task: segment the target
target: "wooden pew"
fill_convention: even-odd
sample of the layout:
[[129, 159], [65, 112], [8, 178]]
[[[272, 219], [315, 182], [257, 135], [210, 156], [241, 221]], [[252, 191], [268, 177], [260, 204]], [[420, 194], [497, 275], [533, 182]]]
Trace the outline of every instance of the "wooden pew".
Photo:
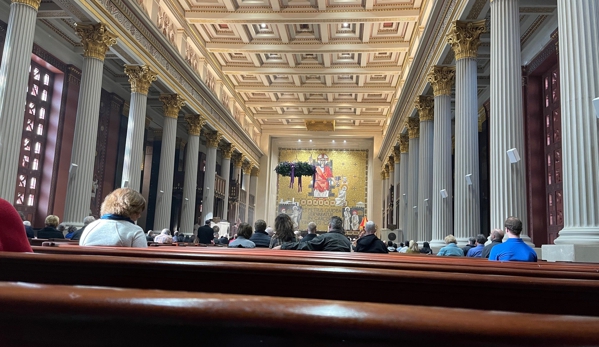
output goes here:
[[189, 346], [199, 344], [203, 346], [345, 346], [405, 346], [442, 345], [479, 346], [599, 346], [599, 318], [593, 317], [559, 316], [398, 305], [242, 295], [231, 295], [73, 286], [40, 285], [0, 282], [0, 346], [9, 347], [59, 345], [63, 347], [96, 346], [126, 347], [133, 346]]
[[230, 261], [163, 259], [88, 255], [30, 254], [0, 253], [0, 281], [19, 281], [50, 284], [85, 285], [235, 294], [342, 300], [358, 302], [383, 302], [393, 304], [407, 304], [548, 314], [567, 314], [599, 316], [599, 281], [479, 274], [463, 274], [450, 272], [365, 268], [346, 266], [313, 266], [309, 265]]
[[253, 249], [199, 248], [161, 247], [157, 249], [142, 249], [107, 247], [81, 247], [65, 245], [57, 247], [32, 247], [36, 253], [56, 254], [105, 255], [174, 259], [228, 261], [260, 262], [286, 264], [298, 264], [316, 266], [348, 266], [361, 268], [429, 271], [447, 272], [469, 274], [487, 274], [552, 278], [589, 279], [599, 280], [599, 264], [571, 264], [538, 262], [540, 263], [492, 262], [483, 259], [422, 256], [418, 257], [404, 256], [391, 256], [384, 254], [345, 253], [331, 252], [277, 251], [263, 249]]

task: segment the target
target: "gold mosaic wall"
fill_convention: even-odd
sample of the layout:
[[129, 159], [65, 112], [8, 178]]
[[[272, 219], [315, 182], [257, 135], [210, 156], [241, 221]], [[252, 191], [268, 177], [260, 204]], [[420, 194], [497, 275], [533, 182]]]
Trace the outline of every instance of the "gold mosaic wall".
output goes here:
[[278, 213], [283, 212], [289, 214], [299, 230], [305, 230], [309, 222], [316, 222], [319, 231], [326, 231], [330, 217], [335, 215], [344, 219], [344, 229], [349, 230], [354, 230], [357, 234], [358, 226], [366, 212], [367, 205], [368, 159], [368, 150], [289, 149], [279, 149], [279, 162], [292, 161], [310, 162], [317, 166], [317, 179], [313, 188], [311, 177], [302, 177], [303, 190], [298, 193], [298, 181], [296, 177], [294, 187], [290, 188], [290, 177], [278, 176], [277, 191]]

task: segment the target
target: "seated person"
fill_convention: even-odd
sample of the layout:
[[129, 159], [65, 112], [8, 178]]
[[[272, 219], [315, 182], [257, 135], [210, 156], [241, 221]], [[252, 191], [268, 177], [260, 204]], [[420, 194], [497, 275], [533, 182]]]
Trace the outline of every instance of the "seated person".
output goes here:
[[19, 211], [18, 213], [24, 224], [26, 232], [28, 238], [34, 238], [34, 231], [32, 227], [31, 228], [31, 223], [27, 220], [25, 215], [24, 213]]
[[57, 230], [59, 223], [59, 218], [54, 215], [48, 215], [45, 220], [45, 227], [37, 232], [37, 237], [40, 239], [64, 239], [63, 233]]
[[271, 238], [266, 231], [267, 226], [265, 220], [259, 219], [254, 223], [255, 233], [251, 236], [250, 240], [255, 243], [256, 247], [268, 248], [270, 244]]
[[245, 223], [241, 223], [238, 228], [237, 233], [237, 238], [229, 243], [228, 246], [230, 248], [254, 248], [256, 247], [255, 243], [250, 240], [252, 233], [252, 228], [249, 224]]
[[421, 253], [419, 251], [418, 243], [416, 241], [412, 240], [409, 243], [409, 247], [406, 253], [411, 254], [417, 254]]
[[508, 238], [505, 242], [497, 245], [491, 249], [489, 260], [494, 261], [512, 261], [535, 262], [537, 261], [537, 253], [520, 238], [520, 234], [522, 230], [522, 221], [515, 217], [508, 217], [504, 223], [505, 232]]
[[387, 248], [388, 252], [396, 252], [396, 247], [394, 247], [394, 245], [393, 241], [389, 241], [391, 240], [387, 241]]
[[476, 247], [472, 248], [467, 252], [466, 256], [469, 257], [474, 257], [481, 258], [482, 256], [482, 252], [484, 248], [484, 245], [487, 239], [486, 238], [483, 234], [479, 234], [476, 239]]
[[174, 237], [170, 236], [170, 230], [165, 228], [160, 232], [162, 233], [158, 235], [154, 238], [154, 242], [162, 244], [170, 244], [173, 242], [173, 238]]
[[86, 216], [83, 221], [83, 227], [74, 232], [71, 238], [71, 240], [80, 240], [80, 238], [83, 232], [87, 226], [88, 225], [92, 222], [96, 220], [95, 219], [93, 216]]
[[375, 234], [377, 230], [376, 224], [372, 221], [368, 221], [365, 225], [363, 233], [361, 233], [356, 243], [355, 252], [376, 253], [388, 253], [388, 250], [383, 241], [380, 240]]
[[147, 247], [146, 236], [142, 228], [134, 223], [140, 217], [146, 206], [146, 202], [142, 195], [130, 188], [118, 188], [107, 196], [102, 204], [101, 209], [102, 217], [88, 225], [85, 229], [81, 237], [80, 242], [80, 246], [107, 246], [136, 247], [143, 248]]
[[67, 234], [65, 236], [66, 239], [71, 239], [74, 234], [77, 230], [77, 227], [75, 226], [69, 226], [67, 229]]
[[447, 245], [447, 246], [441, 248], [437, 254], [437, 256], [464, 256], [463, 250], [457, 246], [457, 241], [454, 236], [450, 234], [446, 236], [444, 240]]
[[11, 252], [33, 252], [28, 240], [24, 225], [22, 220], [15, 208], [6, 200], [0, 199], [0, 221], [3, 221], [0, 224], [0, 251]]
[[424, 243], [423, 241], [423, 246], [420, 250], [420, 253], [423, 254], [433, 254], [433, 252], [431, 248], [429, 243], [425, 241]]
[[333, 216], [330, 220], [327, 233], [320, 235], [309, 241], [305, 242], [293, 242], [283, 243], [282, 246], [276, 247], [277, 249], [323, 251], [351, 252], [351, 243], [345, 235], [345, 231], [343, 228], [343, 220], [337, 216]]

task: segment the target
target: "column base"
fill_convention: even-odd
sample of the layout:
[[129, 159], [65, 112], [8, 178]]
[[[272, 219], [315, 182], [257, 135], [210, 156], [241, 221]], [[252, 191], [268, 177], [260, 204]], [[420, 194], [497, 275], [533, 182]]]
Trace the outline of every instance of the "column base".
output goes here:
[[562, 261], [567, 262], [576, 262], [599, 263], [599, 245], [585, 245], [563, 244], [561, 245], [542, 245], [542, 258], [540, 259], [550, 262]]
[[559, 232], [559, 236], [555, 239], [554, 243], [557, 245], [573, 244], [578, 245], [587, 245], [591, 244], [599, 246], [599, 226], [594, 226], [592, 227], [565, 227]]
[[446, 245], [444, 241], [445, 240], [431, 240], [429, 246], [434, 249], [435, 248], [439, 249], [445, 246]]

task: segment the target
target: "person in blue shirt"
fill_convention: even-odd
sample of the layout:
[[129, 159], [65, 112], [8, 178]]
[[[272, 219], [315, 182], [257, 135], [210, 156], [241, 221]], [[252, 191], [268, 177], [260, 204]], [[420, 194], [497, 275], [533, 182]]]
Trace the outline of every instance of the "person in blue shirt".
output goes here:
[[507, 218], [504, 224], [505, 229], [508, 239], [501, 244], [499, 244], [492, 248], [490, 253], [489, 260], [494, 261], [512, 261], [535, 262], [537, 261], [537, 256], [535, 251], [520, 238], [520, 234], [522, 230], [522, 221], [515, 217], [512, 216]]
[[472, 248], [470, 248], [466, 255], [468, 257], [474, 257], [481, 258], [483, 249], [484, 249], [484, 245], [487, 239], [486, 238], [483, 234], [479, 234], [476, 238], [476, 246]]
[[452, 235], [447, 235], [444, 240], [447, 245], [447, 246], [441, 248], [437, 254], [437, 256], [464, 256], [463, 250], [458, 247], [456, 238]]

